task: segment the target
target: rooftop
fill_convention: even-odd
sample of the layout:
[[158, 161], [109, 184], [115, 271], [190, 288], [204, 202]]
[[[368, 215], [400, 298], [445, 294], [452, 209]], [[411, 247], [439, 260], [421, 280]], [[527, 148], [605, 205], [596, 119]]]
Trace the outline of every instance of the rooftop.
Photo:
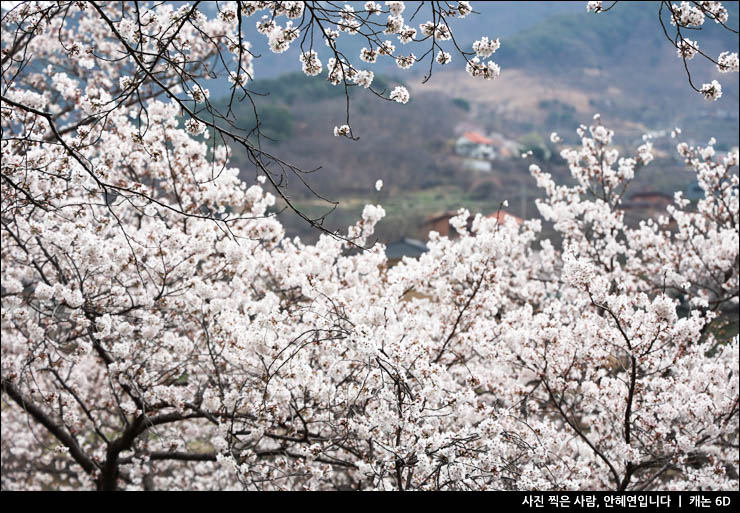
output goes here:
[[493, 140], [482, 135], [476, 132], [467, 131], [462, 134], [462, 138], [463, 137], [476, 144], [493, 145]]

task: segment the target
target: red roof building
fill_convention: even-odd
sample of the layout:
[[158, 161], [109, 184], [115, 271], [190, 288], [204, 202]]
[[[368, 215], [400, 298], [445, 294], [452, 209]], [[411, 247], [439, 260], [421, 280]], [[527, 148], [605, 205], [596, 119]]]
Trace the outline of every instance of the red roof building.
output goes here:
[[492, 146], [494, 142], [493, 140], [482, 135], [476, 132], [467, 131], [462, 134], [462, 138], [463, 137], [476, 144], [480, 144], [485, 145]]

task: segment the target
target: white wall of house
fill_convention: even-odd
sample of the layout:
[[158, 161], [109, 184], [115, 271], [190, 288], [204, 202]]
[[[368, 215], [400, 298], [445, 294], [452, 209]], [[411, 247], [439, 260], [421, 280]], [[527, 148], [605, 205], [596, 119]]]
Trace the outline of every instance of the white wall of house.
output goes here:
[[495, 159], [496, 155], [495, 151], [492, 146], [488, 145], [475, 143], [464, 137], [461, 137], [456, 141], [455, 150], [458, 155], [471, 157], [473, 158], [491, 160]]

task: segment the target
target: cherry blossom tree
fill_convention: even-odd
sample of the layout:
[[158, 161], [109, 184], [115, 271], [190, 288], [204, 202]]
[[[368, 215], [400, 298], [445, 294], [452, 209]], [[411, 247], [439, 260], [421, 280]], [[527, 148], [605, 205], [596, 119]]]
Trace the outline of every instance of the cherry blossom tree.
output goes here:
[[[534, 164], [529, 169], [546, 196], [537, 207], [563, 239], [557, 244], [541, 236], [541, 220], [518, 223], [461, 213], [452, 220], [458, 240], [431, 234], [429, 253], [388, 268], [382, 243], [360, 251], [385, 213], [380, 205], [367, 205], [357, 223], [341, 234], [324, 234], [314, 246], [289, 238], [269, 210], [282, 190], [281, 175], [301, 171], [260, 150], [258, 142], [232, 128], [228, 112], [217, 112], [199, 81], [222, 65], [233, 79], [232, 97], [249, 95], [253, 59], [241, 27], [259, 11], [267, 14], [256, 22], [276, 52], [297, 40], [305, 45], [300, 64], [309, 75], [323, 67], [311, 34], [329, 44], [328, 78], [339, 87], [370, 86], [373, 78], [340, 53], [334, 28], [369, 41], [361, 59], [410, 57], [384, 45], [386, 36], [426, 45], [430, 62], [439, 64], [452, 58], [439, 42], [454, 42], [444, 18], [469, 14], [469, 4], [434, 3], [419, 33], [408, 26], [402, 2], [366, 3], [363, 11], [323, 4], [288, 2], [219, 3], [217, 18], [207, 19], [194, 4], [181, 7], [71, 2], [21, 3], [2, 15], [2, 488], [10, 489], [57, 488], [138, 489], [738, 489], [738, 338], [718, 339], [714, 329], [723, 315], [738, 309], [738, 153], [715, 154], [712, 140], [704, 147], [676, 146], [706, 195], [694, 206], [677, 194], [666, 216], [628, 228], [619, 205], [631, 181], [653, 158], [649, 139], [631, 156], [622, 156], [610, 145], [613, 133], [598, 120], [579, 129], [582, 147], [563, 151], [577, 185], [561, 186]], [[499, 68], [488, 59], [499, 43], [483, 37], [470, 53], [460, 50], [471, 75], [493, 79]], [[260, 172], [258, 184], [248, 186], [230, 165], [225, 141], [244, 144]], [[399, 89], [377, 94], [404, 104], [409, 92]], [[336, 134], [353, 136], [349, 118]]]
[[[149, 193], [105, 180], [83, 154], [83, 149], [98, 142], [115, 112], [134, 116], [139, 138], [147, 145], [150, 124], [149, 101], [159, 97], [176, 104], [188, 135], [207, 138], [212, 146], [234, 144], [242, 146], [257, 175], [263, 176], [288, 207], [316, 229], [329, 233], [321, 226], [325, 217], [311, 218], [298, 209], [285, 192], [289, 178], [298, 180], [310, 189], [303, 170], [261, 149], [261, 122], [249, 84], [254, 79], [254, 62], [249, 25], [266, 38], [272, 53], [283, 54], [292, 44], [301, 47], [300, 66], [309, 77], [325, 71], [319, 54], [327, 50], [326, 75], [330, 83], [345, 90], [347, 105], [346, 120], [333, 133], [355, 139], [349, 116], [350, 89], [357, 87], [366, 88], [382, 99], [404, 103], [410, 99], [407, 89], [401, 85], [389, 92], [372, 88], [374, 74], [369, 68], [380, 59], [394, 60], [401, 70], [429, 60], [428, 79], [434, 67], [450, 63], [452, 51], [466, 61], [469, 74], [490, 80], [500, 74], [499, 66], [487, 59], [500, 47], [498, 39], [481, 38], [468, 52], [459, 47], [449, 26], [449, 18], [464, 18], [473, 12], [469, 2], [430, 2], [427, 8], [405, 13], [405, 2], [366, 2], [361, 9], [324, 2], [277, 2], [216, 2], [216, 17], [210, 20], [202, 11], [210, 9], [201, 1], [175, 9], [170, 3], [150, 7], [137, 1], [114, 5], [108, 2], [21, 2], [3, 14], [3, 102], [45, 119], [51, 130], [45, 137], [62, 147], [68, 157], [84, 168], [105, 195], [120, 194], [149, 199]], [[227, 106], [219, 109], [211, 101], [207, 81], [218, 76], [228, 77], [232, 89]], [[239, 129], [232, 108], [234, 101], [250, 102], [254, 109], [255, 125], [247, 130]], [[345, 52], [348, 37], [365, 42], [358, 58]], [[80, 139], [72, 146], [62, 136], [73, 133]], [[424, 16], [430, 18], [416, 28], [410, 26]], [[54, 110], [40, 108], [51, 99]], [[178, 205], [179, 213], [193, 215]], [[206, 217], [213, 218], [212, 212], [199, 212]], [[164, 156], [152, 153], [152, 160]], [[216, 174], [216, 159], [211, 159]], [[45, 93], [38, 93], [44, 83]]]

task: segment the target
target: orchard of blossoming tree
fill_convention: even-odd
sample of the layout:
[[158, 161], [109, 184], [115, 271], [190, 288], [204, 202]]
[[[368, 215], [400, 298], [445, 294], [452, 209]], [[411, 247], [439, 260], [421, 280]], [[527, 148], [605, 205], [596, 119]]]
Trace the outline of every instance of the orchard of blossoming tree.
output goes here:
[[[378, 205], [366, 205], [360, 220], [341, 234], [324, 233], [314, 246], [288, 237], [269, 209], [278, 196], [309, 224], [322, 225], [292, 205], [282, 186], [287, 177], [305, 178], [303, 171], [260, 149], [258, 123], [250, 134], [237, 131], [228, 110], [216, 110], [202, 81], [221, 72], [232, 78], [231, 101], [250, 101], [254, 58], [247, 37], [267, 37], [274, 53], [300, 44], [302, 71], [343, 88], [372, 88], [374, 61], [393, 58], [402, 69], [428, 60], [429, 70], [463, 58], [471, 75], [490, 80], [501, 72], [490, 58], [500, 45], [490, 34], [465, 51], [455, 39], [446, 20], [472, 15], [469, 2], [436, 2], [411, 8], [398, 1], [339, 7], [325, 2], [219, 2], [217, 16], [209, 20], [196, 3], [179, 6], [133, 2], [20, 2], [2, 13], [2, 489], [200, 489], [567, 490], [738, 489], [738, 338], [718, 339], [715, 327], [722, 316], [738, 310], [739, 241], [738, 154], [677, 142], [676, 151], [695, 174], [705, 197], [694, 204], [677, 193], [665, 216], [628, 227], [619, 206], [633, 178], [654, 160], [651, 140], [624, 155], [612, 146], [613, 133], [597, 115], [591, 126], [578, 128], [581, 146], [562, 150], [576, 184], [560, 185], [535, 163], [529, 169], [545, 197], [537, 203], [541, 217], [518, 224], [461, 212], [451, 221], [460, 236], [455, 240], [432, 234], [427, 254], [388, 267], [383, 245], [366, 243], [385, 211]], [[725, 25], [728, 13], [719, 2], [662, 3], [679, 33], [710, 19]], [[248, 186], [230, 164], [226, 142], [244, 146], [262, 184]], [[410, 93], [401, 85], [377, 98], [406, 104]], [[358, 56], [343, 53], [343, 40], [355, 37], [367, 42]], [[722, 71], [737, 71], [737, 54], [724, 53], [715, 60]], [[685, 63], [699, 44], [681, 37], [674, 40]], [[334, 128], [336, 136], [357, 137], [349, 115]], [[694, 88], [711, 100], [722, 95], [717, 82]], [[557, 242], [542, 237], [542, 221], [554, 223]], [[605, 11], [600, 2], [589, 2], [590, 10]]]

